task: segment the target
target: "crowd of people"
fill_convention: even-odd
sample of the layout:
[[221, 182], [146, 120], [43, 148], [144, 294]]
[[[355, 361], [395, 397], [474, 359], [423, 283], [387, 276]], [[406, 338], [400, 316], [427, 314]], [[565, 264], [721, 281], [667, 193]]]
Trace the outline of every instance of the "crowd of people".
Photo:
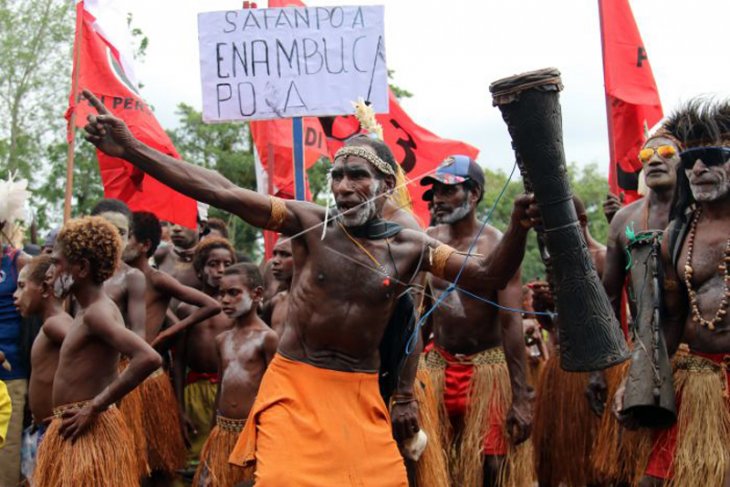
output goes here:
[[[210, 218], [191, 229], [161, 221], [152, 212], [132, 211], [120, 200], [102, 199], [87, 216], [76, 217], [49, 235], [34, 257], [7, 242], [3, 243], [0, 285], [0, 485], [63, 486], [191, 485], [196, 486], [466, 486], [730, 486], [730, 409], [728, 393], [730, 270], [730, 101], [695, 99], [678, 108], [645, 142], [639, 154], [646, 186], [644, 197], [626, 206], [613, 194], [602, 204], [611, 229], [605, 245], [590, 235], [586, 202], [572, 198], [582, 235], [632, 353], [630, 359], [601, 372], [567, 372], [560, 367], [560, 311], [548, 256], [545, 280], [523, 283], [520, 268], [530, 230], [542, 226], [538, 202], [528, 193], [517, 198], [505, 233], [479, 221], [477, 207], [484, 195], [484, 172], [472, 158], [455, 154], [421, 180], [432, 215], [426, 231], [408, 210], [395, 203], [400, 169], [386, 143], [367, 135], [352, 136], [336, 154], [330, 174], [334, 208], [268, 196], [232, 184], [218, 173], [167, 156], [142, 144], [90, 94], [84, 93], [99, 114], [89, 118], [85, 137], [104, 153], [121, 158], [182, 193], [237, 216], [254, 226], [280, 234], [271, 259], [256, 265], [232, 246], [224, 221]], [[662, 386], [653, 375], [637, 379], [631, 370], [641, 354], [650, 354], [658, 371], [659, 349], [672, 359], [670, 377], [663, 378], [673, 394], [676, 419], [653, 429], [630, 411], [628, 390], [639, 385], [658, 395]], [[658, 309], [660, 340], [647, 344], [640, 337], [647, 309]], [[653, 259], [639, 259], [637, 249], [650, 242]], [[658, 280], [657, 293], [643, 292], [650, 279]]]

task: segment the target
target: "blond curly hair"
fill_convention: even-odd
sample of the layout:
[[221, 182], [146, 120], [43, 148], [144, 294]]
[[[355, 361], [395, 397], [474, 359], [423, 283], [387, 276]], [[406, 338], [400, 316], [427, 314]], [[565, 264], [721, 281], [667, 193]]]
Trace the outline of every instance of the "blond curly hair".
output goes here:
[[79, 263], [84, 259], [89, 260], [91, 277], [96, 284], [101, 284], [113, 275], [120, 261], [122, 250], [122, 241], [118, 231], [114, 226], [102, 217], [92, 216], [69, 220], [62, 228], [58, 235], [56, 243], [67, 260], [72, 263]]

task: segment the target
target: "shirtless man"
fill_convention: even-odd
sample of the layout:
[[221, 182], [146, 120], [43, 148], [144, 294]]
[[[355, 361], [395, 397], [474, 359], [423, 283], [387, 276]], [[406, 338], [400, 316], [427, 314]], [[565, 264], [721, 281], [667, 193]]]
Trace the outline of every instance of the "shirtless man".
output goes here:
[[[145, 302], [146, 306], [146, 340], [154, 347], [181, 330], [212, 317], [220, 312], [220, 306], [216, 300], [198, 290], [183, 285], [165, 272], [153, 269], [149, 264], [149, 258], [154, 252], [160, 240], [160, 225], [156, 216], [148, 212], [134, 212], [132, 219], [132, 230], [122, 257], [127, 264], [142, 272], [146, 280]], [[176, 470], [183, 467], [185, 459], [185, 449], [177, 400], [168, 375], [164, 370], [160, 370], [142, 384], [139, 389], [142, 396], [142, 421], [147, 442], [149, 464], [156, 484], [165, 484], [174, 475]], [[160, 333], [171, 298], [198, 307], [195, 311], [172, 327]]]
[[[444, 390], [443, 403], [451, 421], [451, 425], [442, 425], [445, 431], [454, 431], [451, 440], [460, 460], [450, 467], [453, 485], [496, 485], [505, 455], [518, 451], [509, 447], [504, 431], [508, 431], [517, 445], [528, 438], [532, 419], [531, 390], [527, 383], [525, 345], [521, 316], [517, 313], [502, 311], [491, 305], [457, 290], [448, 295], [432, 314], [434, 342], [427, 348], [426, 365], [433, 378], [440, 378], [445, 383], [435, 388]], [[422, 178], [421, 185], [431, 185], [434, 212], [438, 225], [427, 230], [428, 235], [466, 254], [476, 239], [472, 254], [488, 257], [495, 249], [501, 238], [500, 232], [492, 226], [482, 227], [476, 216], [476, 209], [483, 196], [484, 178], [482, 167], [466, 156], [457, 155], [446, 158], [435, 174]], [[502, 291], [479, 292], [480, 297], [498, 302], [502, 306], [520, 308], [523, 299], [519, 270]], [[430, 279], [436, 299], [446, 291], [451, 282], [435, 276]], [[533, 473], [512, 471], [510, 481], [516, 485], [526, 485]], [[506, 398], [494, 392], [503, 389], [512, 390]], [[486, 374], [494, 378], [491, 384], [478, 378]], [[493, 411], [502, 411], [498, 418]], [[470, 384], [484, 384], [482, 388]], [[523, 474], [527, 477], [513, 477]]]
[[218, 385], [214, 420], [216, 424], [201, 452], [201, 459], [193, 485], [212, 487], [231, 487], [244, 480], [253, 480], [252, 472], [230, 464], [228, 458], [245, 423], [255, 399], [265, 370], [275, 354], [278, 344], [278, 335], [259, 318], [256, 311], [263, 297], [263, 281], [257, 266], [251, 263], [238, 263], [227, 268], [221, 281], [220, 298], [224, 313], [235, 322], [233, 328], [218, 335], [215, 339], [218, 356], [220, 381]]
[[[132, 267], [142, 272], [146, 279], [146, 291], [145, 295], [146, 313], [145, 337], [148, 342], [155, 346], [190, 326], [216, 315], [220, 312], [220, 306], [215, 299], [198, 290], [182, 284], [165, 272], [153, 269], [149, 264], [149, 257], [154, 253], [160, 238], [160, 230], [159, 221], [154, 214], [147, 212], [134, 212], [132, 218], [133, 224], [129, 240], [123, 253], [123, 260]], [[169, 302], [173, 298], [198, 308], [190, 315], [176, 324], [174, 329], [169, 328], [161, 332], [161, 328]]]
[[[188, 465], [196, 466], [203, 445], [212, 427], [211, 419], [215, 411], [215, 397], [219, 378], [217, 374], [218, 366], [215, 338], [222, 332], [231, 328], [234, 322], [223, 313], [218, 313], [207, 319], [200, 322], [178, 334], [175, 343], [174, 379], [179, 402], [183, 407], [185, 413], [184, 418], [190, 445], [188, 456]], [[203, 293], [210, 297], [218, 299], [220, 292], [220, 285], [225, 269], [235, 263], [235, 251], [227, 240], [211, 236], [197, 245], [193, 257], [193, 265], [199, 279], [203, 284]], [[178, 309], [178, 317], [184, 322], [200, 310], [194, 306], [183, 303]]]
[[626, 260], [628, 244], [627, 228], [635, 234], [651, 230], [664, 230], [668, 224], [676, 182], [676, 169], [679, 162], [679, 154], [680, 148], [676, 139], [661, 129], [659, 132], [648, 139], [639, 154], [639, 158], [644, 166], [644, 172], [648, 193], [642, 198], [618, 210], [611, 220], [607, 245], [605, 269], [602, 280], [617, 317], [621, 317], [621, 298], [627, 273]]
[[72, 317], [63, 310], [63, 301], [54, 296], [51, 282], [47, 277], [48, 271], [52, 263], [51, 255], [42, 255], [32, 259], [21, 271], [18, 277], [17, 288], [14, 294], [14, 303], [22, 317], [39, 316], [43, 323], [31, 349], [31, 374], [29, 384], [29, 408], [34, 422], [26, 432], [32, 440], [31, 456], [23, 462], [23, 475], [31, 481], [38, 447], [52, 418], [53, 404], [52, 399], [53, 381], [57, 369], [60, 349], [62, 343], [71, 326]]
[[286, 238], [278, 240], [273, 250], [273, 256], [271, 260], [271, 270], [272, 276], [279, 285], [277, 292], [264, 307], [263, 318], [276, 333], [279, 336], [282, 336], [288, 312], [289, 290], [291, 285], [293, 270], [293, 259], [291, 241]]
[[[624, 294], [625, 284], [631, 271], [628, 257], [630, 250], [630, 238], [643, 232], [664, 230], [668, 224], [676, 183], [676, 170], [679, 163], [680, 143], [662, 127], [645, 142], [638, 156], [643, 165], [643, 171], [648, 191], [644, 197], [614, 212], [615, 207], [610, 198], [603, 206], [610, 221], [605, 266], [602, 281], [619, 323], [626, 323], [624, 295], [630, 298], [628, 304], [632, 316], [637, 317], [637, 303], [634, 297], [640, 294], [640, 289], [629, 290]], [[642, 475], [644, 466], [634, 453], [637, 444], [647, 432], [618, 431], [619, 426], [610, 408], [604, 408], [608, 399], [612, 400], [623, 379], [627, 375], [631, 362], [627, 361], [607, 370], [591, 374], [587, 394], [592, 410], [601, 417], [602, 424], [595, 442], [593, 461], [597, 473], [603, 480], [630, 482], [629, 475], [633, 475], [637, 468], [642, 469], [637, 475]], [[628, 336], [628, 326], [623, 331]], [[645, 276], [651, 279], [651, 272]]]
[[[114, 273], [104, 284], [103, 289], [117, 306], [122, 315], [126, 327], [145, 339], [145, 307], [144, 300], [146, 284], [144, 275], [138, 270], [133, 268], [126, 263], [122, 261]], [[135, 444], [140, 477], [145, 477], [149, 469], [147, 454], [147, 446], [143, 427], [141, 402], [141, 389], [133, 389], [119, 405], [121, 411], [132, 434]], [[91, 210], [91, 216], [100, 216], [116, 227], [122, 240], [123, 250], [127, 243], [130, 233], [132, 214], [125, 202], [115, 199], [101, 199]], [[120, 361], [120, 369], [126, 367], [128, 357], [122, 357]], [[72, 314], [77, 313], [74, 309]]]
[[194, 249], [198, 242], [198, 232], [197, 228], [193, 229], [187, 228], [177, 224], [173, 224], [170, 229], [170, 239], [173, 246], [169, 246], [160, 247], [154, 255], [154, 260], [159, 270], [166, 272], [172, 276], [184, 285], [200, 289], [200, 284], [192, 267], [192, 257]]
[[[106, 153], [122, 158], [178, 191], [236, 215], [253, 225], [289, 235], [303, 234], [292, 242], [295, 270], [290, 294], [288, 324], [280, 341], [279, 350], [264, 376], [257, 400], [231, 459], [236, 464], [257, 460], [256, 479], [257, 487], [304, 483], [316, 485], [351, 485], [366, 479], [374, 486], [406, 486], [405, 470], [393, 437], [378, 385], [379, 344], [400, 295], [419, 269], [450, 280], [455, 279], [466, 258], [421, 232], [406, 229], [380, 219], [385, 196], [395, 187], [395, 159], [385, 143], [363, 136], [352, 138], [336, 155], [331, 173], [336, 212], [323, 241], [321, 232], [326, 208], [306, 202], [280, 200], [237, 187], [216, 172], [168, 157], [136, 140], [121, 120], [111, 115], [88, 90], [85, 94], [100, 114], [89, 118], [86, 138]], [[539, 220], [539, 211], [530, 195], [517, 198], [509, 227], [491, 255], [466, 260], [459, 285], [481, 293], [506, 287], [522, 261], [528, 229]]]
[[[114, 405], [162, 364], [161, 358], [142, 338], [126, 328], [119, 310], [102, 288], [103, 283], [113, 274], [121, 256], [121, 239], [115, 227], [101, 217], [87, 217], [67, 222], [59, 233], [52, 257], [53, 290], [57, 299], [73, 294], [80, 308], [62, 345], [53, 387], [54, 417], [41, 444], [35, 476], [37, 485], [98, 485], [101, 478], [106, 487], [138, 486], [137, 468], [132, 437], [120, 412]], [[130, 358], [129, 364], [122, 374], [117, 374], [120, 354]]]
[[[104, 290], [115, 303], [121, 312], [126, 326], [141, 337], [145, 339], [145, 313], [144, 298], [146, 285], [144, 275], [138, 270], [131, 267], [127, 263], [122, 263], [115, 272], [104, 284]], [[132, 213], [124, 202], [114, 199], [102, 199], [91, 209], [91, 215], [103, 217], [118, 229], [121, 238], [123, 249], [126, 245], [130, 234], [130, 230]]]
[[[669, 117], [664, 126], [683, 145], [677, 177], [677, 195], [672, 220], [662, 239], [662, 256], [664, 273], [663, 294], [665, 309], [663, 327], [670, 355], [676, 351], [681, 343], [686, 343], [690, 349], [676, 354], [674, 362], [674, 382], [677, 394], [678, 423], [656, 437], [642, 486], [659, 486], [671, 481], [673, 485], [730, 485], [730, 412], [726, 396], [728, 379], [726, 365], [730, 356], [730, 320], [727, 311], [730, 300], [730, 238], [730, 102], [699, 98], [688, 102]], [[616, 409], [622, 409], [620, 399]]]

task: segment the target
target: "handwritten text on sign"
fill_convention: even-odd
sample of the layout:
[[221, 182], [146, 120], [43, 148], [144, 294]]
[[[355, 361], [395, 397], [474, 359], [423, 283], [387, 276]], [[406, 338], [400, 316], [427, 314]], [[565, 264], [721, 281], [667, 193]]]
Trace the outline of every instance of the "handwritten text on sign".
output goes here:
[[351, 102], [361, 97], [371, 102], [378, 113], [388, 112], [387, 75], [383, 29], [384, 10], [382, 6], [352, 7], [275, 8], [201, 13], [198, 17], [204, 120], [210, 122], [236, 120], [270, 119], [301, 116], [353, 114]]

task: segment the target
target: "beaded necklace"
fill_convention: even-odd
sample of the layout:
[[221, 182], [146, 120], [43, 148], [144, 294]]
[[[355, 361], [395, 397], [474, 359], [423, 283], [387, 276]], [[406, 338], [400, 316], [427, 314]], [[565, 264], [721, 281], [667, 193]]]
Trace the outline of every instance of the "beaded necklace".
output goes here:
[[691, 284], [693, 273], [692, 261], [694, 242], [697, 224], [701, 214], [701, 209], [697, 209], [694, 213], [688, 236], [687, 245], [688, 251], [685, 266], [684, 280], [688, 291], [692, 316], [694, 322], [711, 330], [715, 330], [716, 326], [724, 320], [730, 301], [730, 272], [728, 272], [728, 264], [730, 261], [730, 237], [727, 241], [723, 259], [718, 267], [718, 271], [724, 274], [724, 294], [717, 311], [712, 320], [705, 320], [700, 313], [696, 291], [693, 289]]

